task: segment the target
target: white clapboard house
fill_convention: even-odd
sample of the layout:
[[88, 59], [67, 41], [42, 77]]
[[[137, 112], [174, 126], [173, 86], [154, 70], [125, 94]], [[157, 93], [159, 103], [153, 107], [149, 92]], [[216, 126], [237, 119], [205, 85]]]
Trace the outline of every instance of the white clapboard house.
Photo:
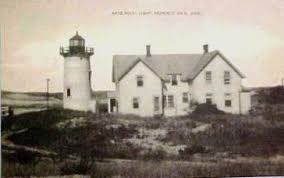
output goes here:
[[197, 103], [209, 103], [216, 104], [217, 108], [226, 112], [239, 114], [248, 112], [250, 108], [250, 92], [244, 91], [241, 83], [244, 76], [219, 50], [208, 52], [208, 45], [203, 46], [204, 53], [198, 54], [151, 54], [150, 46], [146, 45], [146, 55], [113, 55], [113, 81], [116, 86], [115, 96], [110, 97], [110, 111], [117, 112], [124, 114], [136, 114], [142, 116], [152, 116], [157, 115], [172, 116], [185, 115], [192, 111], [193, 106]]

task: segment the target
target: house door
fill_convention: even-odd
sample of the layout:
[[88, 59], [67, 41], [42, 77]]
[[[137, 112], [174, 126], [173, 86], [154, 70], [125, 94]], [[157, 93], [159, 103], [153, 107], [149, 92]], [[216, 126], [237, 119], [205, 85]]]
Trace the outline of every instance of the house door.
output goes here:
[[160, 114], [159, 110], [160, 112], [160, 104], [159, 99], [160, 101], [159, 97], [155, 96], [154, 99], [154, 113], [155, 115]]
[[111, 114], [113, 112], [115, 112], [116, 103], [116, 99], [110, 99], [110, 110]]

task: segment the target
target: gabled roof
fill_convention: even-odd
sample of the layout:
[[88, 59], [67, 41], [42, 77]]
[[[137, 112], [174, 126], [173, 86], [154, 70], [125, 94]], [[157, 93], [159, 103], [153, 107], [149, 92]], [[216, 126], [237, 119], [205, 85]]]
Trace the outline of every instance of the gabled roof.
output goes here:
[[192, 80], [218, 55], [229, 65], [243, 78], [245, 76], [238, 71], [219, 51], [214, 51], [203, 54], [173, 54], [151, 55], [150, 57], [145, 55], [113, 55], [113, 82], [117, 82], [121, 80], [140, 60], [147, 66], [163, 80], [169, 80], [168, 74], [181, 74], [181, 80]]

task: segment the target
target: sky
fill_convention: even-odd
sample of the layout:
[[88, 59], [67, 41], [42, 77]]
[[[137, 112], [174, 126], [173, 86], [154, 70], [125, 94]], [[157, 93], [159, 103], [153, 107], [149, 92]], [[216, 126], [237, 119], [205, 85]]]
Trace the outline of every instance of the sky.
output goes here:
[[[91, 58], [92, 75], [92, 89], [97, 90], [108, 90], [115, 89], [111, 79], [112, 73], [112, 56], [116, 54], [145, 54], [145, 45], [151, 44], [151, 54], [166, 54], [203, 53], [202, 44], [209, 44], [209, 50], [218, 50], [232, 62], [246, 77], [242, 84], [247, 87], [270, 86], [279, 85], [284, 77], [284, 0], [276, 0], [263, 1], [257, 0], [130, 0], [59, 0], [0, 0], [1, 63], [1, 90], [33, 92], [34, 91], [46, 91], [46, 78], [50, 78], [50, 92], [59, 92], [63, 91], [63, 57], [59, 55], [59, 46], [68, 46], [69, 39], [78, 31], [81, 36], [85, 38], [87, 47], [94, 47], [95, 53]], [[165, 15], [160, 13], [169, 11], [175, 14]], [[131, 14], [118, 15], [117, 12], [127, 12]]]

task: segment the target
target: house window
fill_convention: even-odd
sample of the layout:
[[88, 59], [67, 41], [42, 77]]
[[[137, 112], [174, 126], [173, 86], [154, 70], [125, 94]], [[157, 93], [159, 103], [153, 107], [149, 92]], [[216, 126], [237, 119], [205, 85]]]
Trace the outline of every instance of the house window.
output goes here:
[[206, 83], [211, 83], [212, 81], [212, 72], [210, 71], [206, 71], [205, 75]]
[[188, 97], [188, 93], [186, 92], [184, 92], [182, 98], [183, 103], [188, 103], [189, 99]]
[[172, 95], [168, 95], [168, 101], [167, 106], [170, 107], [174, 107], [174, 96]]
[[214, 96], [210, 93], [207, 93], [206, 96], [206, 104], [212, 104], [213, 103], [212, 100], [212, 96]]
[[230, 99], [226, 99], [225, 102], [225, 107], [231, 107], [232, 105], [232, 101]]
[[137, 85], [138, 87], [142, 87], [143, 85], [143, 76], [137, 76]]
[[231, 97], [231, 93], [225, 93], [225, 97]]
[[166, 107], [167, 107], [167, 96], [165, 94], [163, 97], [163, 106]]
[[67, 97], [70, 97], [71, 96], [71, 92], [70, 88], [67, 88]]
[[225, 107], [231, 107], [232, 106], [231, 93], [225, 93]]
[[230, 82], [231, 77], [230, 76], [230, 72], [229, 71], [225, 71], [224, 74], [224, 84], [230, 84], [231, 80]]
[[160, 108], [159, 97], [154, 97], [154, 111], [159, 111]]
[[177, 75], [172, 75], [172, 85], [178, 85]]
[[133, 98], [133, 107], [134, 109], [138, 109], [139, 107], [139, 99], [137, 98]]

